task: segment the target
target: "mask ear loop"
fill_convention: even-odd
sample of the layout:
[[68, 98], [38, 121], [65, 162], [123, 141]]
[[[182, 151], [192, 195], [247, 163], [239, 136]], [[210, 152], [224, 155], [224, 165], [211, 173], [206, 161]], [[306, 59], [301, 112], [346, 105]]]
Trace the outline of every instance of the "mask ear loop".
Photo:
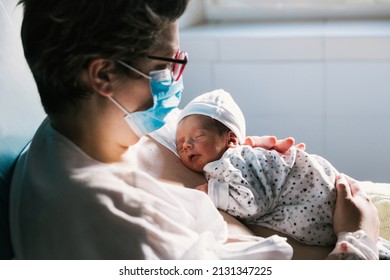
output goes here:
[[[117, 62], [126, 68], [127, 68], [135, 72], [140, 75], [149, 80], [151, 80], [151, 78], [150, 76], [143, 73], [137, 69], [131, 66], [120, 60], [117, 60]], [[115, 99], [113, 97], [109, 96], [107, 97], [119, 108], [127, 115], [130, 115], [131, 113]]]
[[120, 109], [127, 115], [130, 115], [131, 114], [125, 107], [120, 104], [117, 100], [110, 96], [107, 97]]
[[147, 76], [146, 74], [131, 66], [120, 60], [117, 60], [118, 63], [127, 68], [135, 72], [140, 75], [149, 80], [151, 80], [151, 78], [148, 74]]

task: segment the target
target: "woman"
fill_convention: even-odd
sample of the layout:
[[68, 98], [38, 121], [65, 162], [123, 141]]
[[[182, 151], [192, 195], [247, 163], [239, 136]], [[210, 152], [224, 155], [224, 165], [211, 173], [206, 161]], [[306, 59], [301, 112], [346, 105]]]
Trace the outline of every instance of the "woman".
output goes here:
[[[20, 157], [15, 170], [11, 191], [10, 212], [11, 232], [16, 258], [27, 259], [123, 259], [236, 258], [291, 258], [291, 248], [279, 237], [267, 238], [273, 244], [267, 254], [258, 254], [264, 243], [260, 238], [240, 243], [241, 247], [229, 253], [229, 239], [233, 230], [240, 234], [250, 232], [234, 222], [228, 232], [226, 224], [205, 195], [163, 181], [167, 180], [193, 186], [202, 180], [198, 174], [190, 174], [167, 149], [144, 135], [163, 126], [166, 115], [177, 106], [183, 88], [181, 77], [188, 57], [179, 48], [177, 19], [184, 11], [188, 1], [124, 0], [107, 1], [69, 0], [51, 1], [22, 0], [25, 10], [22, 28], [22, 40], [26, 58], [36, 81], [43, 106], [48, 116], [36, 133], [28, 151]], [[353, 219], [353, 226], [346, 230], [355, 231], [362, 228], [369, 235], [375, 235], [377, 227], [365, 227], [366, 215], [371, 217], [369, 211], [362, 211], [351, 197], [343, 194], [341, 206], [349, 201], [353, 206], [347, 207], [361, 214], [361, 218]], [[281, 142], [289, 147], [290, 141]]]

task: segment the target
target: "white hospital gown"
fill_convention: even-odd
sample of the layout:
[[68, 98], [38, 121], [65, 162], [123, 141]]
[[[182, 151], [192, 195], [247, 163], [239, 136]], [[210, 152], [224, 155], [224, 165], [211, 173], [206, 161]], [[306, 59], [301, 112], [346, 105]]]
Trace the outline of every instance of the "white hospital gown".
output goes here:
[[293, 147], [287, 155], [281, 155], [277, 152], [246, 146], [240, 146], [236, 148], [228, 149], [220, 160], [207, 164], [204, 169], [206, 176], [209, 181], [209, 195], [217, 207], [239, 218], [245, 223], [256, 224], [282, 232], [286, 233], [302, 243], [314, 245], [330, 245], [335, 243], [336, 239], [333, 230], [332, 221], [336, 195], [335, 186], [335, 178], [338, 172], [330, 163], [321, 157], [309, 154]]
[[45, 120], [36, 133], [28, 151], [21, 155], [16, 166], [10, 196], [10, 229], [16, 259], [232, 259], [289, 259], [292, 255], [292, 249], [282, 237], [274, 236], [269, 238], [251, 237], [238, 237], [243, 242], [227, 243], [228, 233], [225, 221], [205, 194], [195, 190], [159, 181], [138, 169], [136, 165], [126, 162], [119, 164], [104, 164], [91, 158], [70, 141], [51, 127], [49, 121]]

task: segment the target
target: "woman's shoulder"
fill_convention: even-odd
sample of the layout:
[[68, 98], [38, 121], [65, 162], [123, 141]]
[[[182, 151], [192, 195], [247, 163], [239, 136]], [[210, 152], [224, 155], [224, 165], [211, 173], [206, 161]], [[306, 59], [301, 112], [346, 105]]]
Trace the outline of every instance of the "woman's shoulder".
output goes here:
[[167, 116], [165, 120], [166, 122], [164, 126], [157, 130], [149, 134], [153, 139], [167, 148], [175, 154], [177, 155], [176, 146], [176, 129], [178, 117], [181, 111], [180, 109], [175, 109]]

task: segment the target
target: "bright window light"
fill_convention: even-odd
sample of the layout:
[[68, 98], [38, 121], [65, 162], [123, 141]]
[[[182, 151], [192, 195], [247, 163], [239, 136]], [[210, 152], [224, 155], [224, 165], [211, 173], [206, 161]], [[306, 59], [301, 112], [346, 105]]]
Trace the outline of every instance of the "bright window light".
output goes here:
[[390, 19], [390, 0], [204, 0], [204, 5], [206, 18], [210, 21], [247, 21], [277, 19], [371, 19], [378, 18], [383, 19], [385, 18]]

